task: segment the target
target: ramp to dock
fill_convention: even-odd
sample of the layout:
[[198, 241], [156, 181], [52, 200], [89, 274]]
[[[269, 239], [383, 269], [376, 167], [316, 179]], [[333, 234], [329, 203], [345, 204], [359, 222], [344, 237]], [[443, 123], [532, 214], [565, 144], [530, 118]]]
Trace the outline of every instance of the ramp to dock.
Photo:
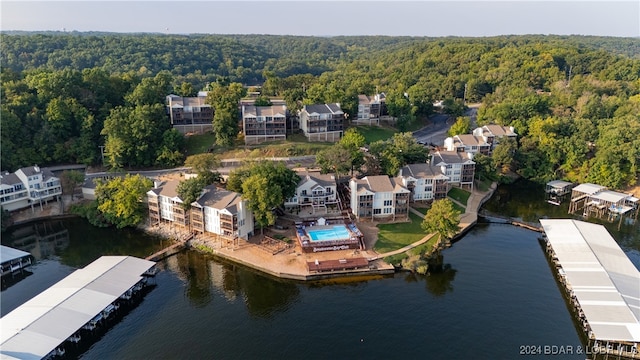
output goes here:
[[79, 269], [0, 319], [0, 358], [39, 359], [44, 358], [78, 330], [142, 279], [142, 275], [156, 264], [154, 262], [128, 256], [103, 256], [84, 268]]
[[560, 266], [559, 271], [566, 281], [566, 286], [579, 305], [591, 330], [590, 340], [640, 344], [640, 273], [616, 242], [602, 225], [567, 219], [543, 219], [540, 220], [554, 254], [556, 263]]

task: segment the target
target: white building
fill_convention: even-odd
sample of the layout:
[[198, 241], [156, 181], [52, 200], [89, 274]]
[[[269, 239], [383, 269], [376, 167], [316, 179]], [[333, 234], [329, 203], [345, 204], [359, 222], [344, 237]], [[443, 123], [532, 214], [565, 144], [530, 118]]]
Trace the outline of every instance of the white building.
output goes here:
[[268, 141], [282, 141], [286, 140], [287, 109], [285, 105], [275, 106], [264, 106], [242, 105], [243, 129], [245, 141], [245, 144], [257, 144]]
[[476, 153], [480, 153], [485, 155], [489, 155], [491, 150], [491, 146], [482, 136], [478, 136], [470, 134], [461, 134], [446, 138], [444, 141], [444, 146], [447, 151], [457, 152]]
[[300, 209], [307, 207], [311, 209], [311, 214], [322, 213], [326, 213], [329, 208], [337, 209], [338, 203], [336, 180], [334, 174], [322, 174], [319, 172], [298, 172], [300, 180], [297, 186], [295, 195], [292, 198], [285, 200], [285, 207], [290, 209], [296, 207]]
[[252, 211], [249, 209], [247, 201], [242, 199], [240, 194], [217, 187], [213, 185], [209, 185], [204, 189], [202, 194], [196, 201], [191, 204], [191, 213], [192, 229], [201, 233], [209, 232], [215, 234], [246, 239], [254, 234], [254, 219]]
[[404, 187], [411, 191], [413, 201], [428, 201], [446, 198], [448, 190], [449, 179], [442, 171], [442, 167], [436, 166], [426, 163], [419, 164], [409, 164], [403, 167], [398, 174]]
[[475, 164], [472, 153], [445, 151], [435, 151], [431, 156], [430, 164], [440, 167], [443, 174], [449, 178], [449, 183], [453, 185], [457, 185], [461, 187], [466, 187], [473, 188], [473, 183], [475, 172]]
[[149, 218], [152, 224], [158, 223], [162, 221], [167, 221], [185, 227], [189, 227], [189, 217], [187, 212], [184, 207], [182, 199], [178, 195], [176, 190], [180, 181], [175, 180], [168, 181], [154, 184], [154, 188], [147, 192], [149, 211]]
[[41, 206], [51, 200], [58, 200], [62, 193], [62, 189], [59, 178], [55, 177], [51, 171], [45, 168], [40, 168], [37, 165], [18, 169], [15, 173], [10, 173], [6, 172], [0, 175], [0, 205], [5, 209], [11, 211], [39, 204]]
[[362, 95], [358, 95], [358, 111], [357, 118], [352, 120], [356, 124], [373, 125], [379, 125], [380, 116], [386, 115], [386, 107], [385, 103], [386, 97], [384, 93], [383, 93], [372, 96]]
[[407, 218], [408, 214], [410, 191], [402, 185], [402, 180], [398, 178], [392, 179], [385, 175], [369, 176], [360, 179], [354, 178], [350, 180], [351, 208], [352, 213], [358, 218], [391, 218], [395, 219], [398, 217]]
[[480, 127], [473, 130], [473, 135], [482, 137], [486, 143], [490, 144], [490, 151], [492, 151], [499, 142], [500, 139], [504, 137], [513, 138], [517, 138], [514, 127], [510, 126], [506, 126], [494, 124], [491, 124]]

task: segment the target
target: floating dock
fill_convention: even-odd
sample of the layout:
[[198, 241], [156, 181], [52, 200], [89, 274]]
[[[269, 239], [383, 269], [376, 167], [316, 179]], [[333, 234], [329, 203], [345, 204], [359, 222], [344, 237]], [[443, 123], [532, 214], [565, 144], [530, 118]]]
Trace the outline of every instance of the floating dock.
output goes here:
[[558, 279], [565, 287], [570, 301], [588, 338], [590, 351], [602, 355], [615, 355], [622, 358], [640, 358], [640, 273], [603, 226], [571, 219], [544, 219], [540, 220], [544, 229], [547, 251], [556, 268]]
[[110, 312], [117, 308], [121, 299], [130, 299], [133, 292], [141, 290], [146, 280], [145, 275], [155, 266], [154, 262], [127, 256], [103, 256], [84, 268], [79, 269], [0, 319], [0, 359], [34, 359], [51, 358], [65, 354], [65, 341], [74, 342], [80, 341], [79, 331], [83, 329], [91, 329], [96, 327], [97, 322], [108, 316]]

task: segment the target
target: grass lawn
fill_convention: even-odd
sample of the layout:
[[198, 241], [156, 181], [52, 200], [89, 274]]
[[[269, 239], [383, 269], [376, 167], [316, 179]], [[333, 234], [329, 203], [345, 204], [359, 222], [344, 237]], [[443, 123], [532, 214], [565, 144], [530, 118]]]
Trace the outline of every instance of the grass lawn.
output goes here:
[[427, 207], [412, 207], [416, 210], [426, 215], [427, 211], [431, 208]]
[[483, 192], [488, 191], [492, 183], [492, 181], [486, 179], [482, 181], [477, 181], [476, 184], [477, 189]]
[[454, 209], [458, 210], [461, 213], [459, 214], [464, 214], [466, 210], [465, 208], [461, 206], [454, 202], [452, 202]]
[[378, 235], [379, 236], [373, 249], [379, 253], [383, 253], [396, 250], [417, 241], [421, 239], [426, 235], [425, 231], [421, 228], [422, 218], [410, 212], [411, 223], [379, 224], [378, 226], [380, 230]]
[[425, 243], [414, 248], [409, 250], [408, 253], [412, 255], [417, 255], [426, 253], [430, 251], [433, 247], [439, 240], [441, 236], [437, 234], [432, 237]]
[[394, 134], [398, 132], [396, 129], [386, 127], [368, 126], [356, 126], [357, 130], [365, 137], [365, 143], [369, 144], [376, 141], [390, 139]]
[[461, 203], [466, 205], [470, 196], [470, 192], [467, 191], [462, 189], [453, 187], [448, 193], [447, 196], [456, 200]]
[[207, 152], [209, 148], [213, 146], [215, 142], [215, 135], [210, 132], [203, 134], [197, 134], [188, 136], [185, 138], [186, 142], [186, 147], [187, 155], [191, 155], [203, 153]]

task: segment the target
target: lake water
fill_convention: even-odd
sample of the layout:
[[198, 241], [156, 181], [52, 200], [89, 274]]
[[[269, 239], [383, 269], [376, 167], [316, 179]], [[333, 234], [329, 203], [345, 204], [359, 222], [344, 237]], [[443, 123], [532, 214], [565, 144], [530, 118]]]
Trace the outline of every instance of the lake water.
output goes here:
[[[540, 234], [508, 225], [480, 224], [442, 253], [440, 270], [425, 276], [401, 273], [381, 278], [304, 283], [278, 280], [194, 251], [186, 251], [158, 263], [162, 270], [156, 277], [157, 286], [128, 314], [81, 356], [85, 359], [279, 359], [283, 358], [332, 359], [377, 358], [484, 359], [512, 359], [531, 349], [572, 352], [554, 358], [585, 359], [583, 340], [537, 239]], [[5, 314], [75, 270], [103, 255], [127, 254], [143, 257], [166, 245], [165, 241], [132, 231], [94, 228], [79, 218], [27, 227], [1, 239], [4, 245], [28, 248], [39, 257], [31, 275], [5, 288], [0, 295], [1, 313]], [[528, 208], [514, 205], [514, 198], [500, 205], [506, 195], [499, 193], [486, 207], [499, 206], [508, 216], [511, 205], [525, 218], [540, 213], [564, 216], [556, 207], [545, 211], [543, 200]], [[637, 227], [631, 226], [614, 234], [636, 266], [640, 267]]]

